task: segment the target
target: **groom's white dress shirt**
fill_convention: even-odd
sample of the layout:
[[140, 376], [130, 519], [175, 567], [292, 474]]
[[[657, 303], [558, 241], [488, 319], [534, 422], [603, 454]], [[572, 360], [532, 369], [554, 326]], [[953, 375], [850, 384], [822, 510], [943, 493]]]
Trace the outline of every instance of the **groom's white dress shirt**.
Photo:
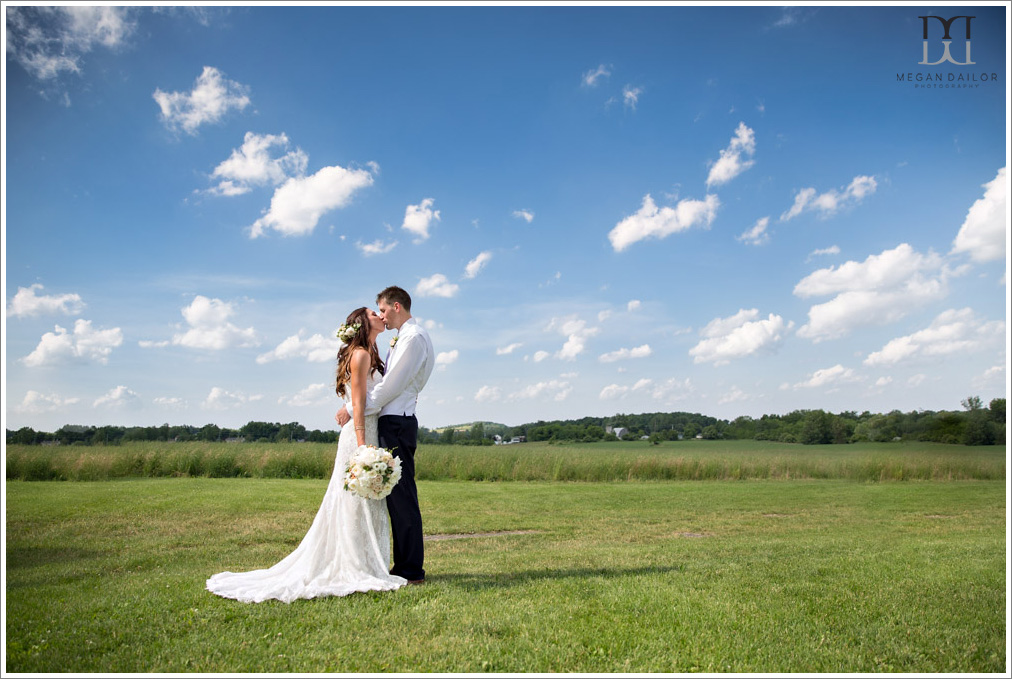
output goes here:
[[[375, 384], [367, 396], [364, 415], [399, 415], [408, 416], [415, 415], [418, 395], [427, 382], [433, 370], [435, 362], [433, 346], [427, 331], [413, 317], [406, 320], [399, 330], [396, 342], [387, 357], [385, 374], [381, 380]], [[352, 415], [352, 406], [350, 400], [346, 405], [347, 412]]]

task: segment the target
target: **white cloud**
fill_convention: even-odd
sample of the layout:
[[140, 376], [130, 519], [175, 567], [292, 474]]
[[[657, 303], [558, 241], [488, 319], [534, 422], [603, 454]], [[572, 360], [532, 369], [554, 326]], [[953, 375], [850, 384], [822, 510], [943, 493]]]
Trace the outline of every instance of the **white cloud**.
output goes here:
[[436, 370], [445, 370], [446, 367], [456, 362], [459, 356], [459, 351], [455, 349], [450, 351], [438, 353], [435, 358], [435, 362]]
[[652, 350], [648, 344], [646, 344], [630, 349], [624, 348], [611, 352], [603, 354], [599, 356], [599, 361], [605, 363], [609, 363], [632, 358], [643, 358], [652, 355]]
[[512, 401], [523, 400], [529, 400], [546, 397], [557, 402], [565, 400], [573, 390], [570, 383], [565, 380], [552, 380], [539, 382], [535, 384], [529, 385], [520, 390], [509, 395], [508, 400]]
[[701, 336], [712, 338], [724, 336], [748, 322], [756, 320], [759, 314], [758, 309], [741, 309], [734, 315], [727, 318], [717, 318], [709, 322], [700, 332]]
[[921, 357], [934, 357], [955, 354], [966, 354], [979, 350], [987, 341], [1004, 340], [1005, 323], [1001, 321], [985, 322], [978, 320], [970, 307], [958, 310], [951, 309], [941, 313], [933, 321], [929, 327], [906, 336], [896, 338], [887, 343], [880, 351], [874, 352], [865, 359], [864, 364], [869, 366], [880, 365], [890, 365]]
[[611, 73], [605, 65], [601, 64], [595, 69], [589, 70], [583, 74], [582, 80], [584, 85], [590, 87], [594, 87], [598, 84], [598, 80], [603, 77], [607, 77], [611, 75]]
[[440, 220], [440, 211], [431, 209], [434, 202], [433, 198], [426, 198], [418, 205], [408, 205], [405, 211], [405, 217], [402, 226], [403, 229], [415, 234], [416, 238], [414, 242], [419, 243], [425, 240], [429, 237], [429, 229], [432, 223]]
[[216, 167], [212, 173], [212, 178], [220, 180], [219, 186], [209, 192], [226, 196], [240, 195], [249, 192], [252, 186], [281, 184], [291, 176], [303, 176], [308, 165], [308, 155], [298, 148], [273, 158], [271, 151], [275, 147], [283, 151], [289, 147], [289, 139], [285, 134], [275, 135], [259, 135], [247, 131], [242, 147], [233, 150], [231, 156]]
[[790, 209], [781, 215], [780, 221], [788, 221], [804, 212], [815, 211], [822, 217], [830, 217], [841, 209], [860, 202], [865, 197], [875, 192], [877, 188], [877, 182], [873, 176], [856, 176], [848, 186], [841, 191], [833, 189], [818, 195], [815, 188], [806, 188], [801, 190], [796, 194], [794, 203]]
[[622, 386], [617, 384], [612, 384], [604, 387], [599, 394], [599, 399], [604, 400], [613, 400], [625, 396], [629, 391], [629, 387]]
[[123, 334], [120, 328], [115, 328], [93, 331], [91, 321], [77, 319], [71, 334], [64, 328], [57, 325], [53, 333], [45, 333], [34, 351], [22, 359], [25, 365], [31, 367], [54, 365], [69, 362], [94, 362], [105, 364], [112, 350], [123, 343]]
[[728, 147], [720, 152], [720, 158], [712, 165], [706, 182], [708, 187], [727, 183], [752, 166], [755, 161], [751, 159], [755, 152], [755, 133], [741, 121]]
[[641, 306], [641, 300], [630, 300], [627, 304], [627, 311], [631, 312], [638, 310]]
[[196, 80], [194, 87], [190, 92], [165, 92], [157, 88], [153, 96], [160, 109], [163, 122], [171, 129], [181, 128], [189, 134], [194, 134], [202, 124], [219, 122], [231, 109], [243, 110], [250, 102], [247, 88], [237, 82], [226, 79], [218, 69], [206, 65]]
[[122, 385], [119, 385], [94, 401], [93, 407], [97, 408], [101, 407], [114, 410], [119, 410], [140, 406], [140, 398], [137, 393]]
[[468, 263], [465, 270], [465, 279], [474, 279], [489, 260], [490, 261], [492, 257], [492, 253], [488, 251], [483, 251]]
[[496, 349], [496, 355], [506, 355], [511, 354], [517, 349], [524, 345], [521, 343], [512, 343], [508, 345], [508, 346]]
[[857, 381], [858, 379], [853, 370], [838, 364], [832, 367], [818, 370], [811, 374], [808, 380], [794, 384], [794, 389], [807, 388], [830, 387], [838, 384]]
[[550, 356], [550, 353], [546, 351], [537, 351], [533, 356], [533, 361], [536, 363], [542, 362]]
[[832, 245], [832, 246], [825, 248], [815, 250], [810, 253], [806, 261], [810, 261], [812, 257], [826, 255], [838, 255], [841, 251], [838, 245]]
[[543, 283], [539, 284], [539, 288], [547, 287], [552, 285], [556, 283], [561, 279], [562, 275], [560, 271], [557, 271], [550, 279]]
[[514, 217], [525, 220], [528, 224], [532, 222], [534, 218], [534, 213], [528, 210], [523, 209], [517, 210], [512, 213]]
[[267, 229], [273, 229], [285, 236], [307, 235], [312, 233], [324, 213], [348, 205], [356, 191], [372, 185], [373, 177], [368, 170], [349, 170], [336, 165], [321, 168], [315, 175], [290, 178], [276, 190], [272, 198], [270, 209], [250, 227], [250, 238], [256, 238], [264, 234]]
[[648, 389], [653, 385], [653, 380], [648, 378], [644, 378], [639, 380], [632, 386], [613, 384], [604, 387], [599, 394], [599, 399], [604, 400], [614, 400], [624, 398], [631, 393], [643, 390]]
[[746, 393], [736, 386], [732, 386], [729, 391], [718, 398], [718, 404], [724, 404], [748, 400], [750, 398]]
[[180, 310], [189, 327], [185, 332], [174, 334], [171, 344], [198, 349], [221, 350], [236, 346], [245, 347], [259, 345], [259, 340], [253, 327], [240, 329], [228, 320], [236, 312], [231, 304], [216, 298], [211, 299], [197, 294], [190, 305]]
[[309, 362], [324, 362], [335, 360], [342, 343], [336, 337], [330, 338], [318, 333], [303, 340], [304, 331], [300, 330], [298, 334], [289, 336], [271, 351], [260, 355], [256, 359], [257, 364], [264, 364], [279, 360], [286, 360], [296, 358], [304, 358]]
[[153, 403], [161, 408], [173, 410], [182, 410], [186, 408], [187, 403], [184, 399], [177, 397], [157, 397], [152, 400]]
[[922, 256], [905, 243], [876, 255], [871, 255], [863, 262], [849, 261], [837, 267], [817, 270], [799, 282], [794, 289], [795, 296], [804, 297], [835, 295], [831, 301], [812, 306], [809, 311], [809, 322], [798, 330], [798, 335], [817, 341], [842, 337], [858, 326], [886, 324], [899, 319], [915, 308], [944, 297], [947, 293], [947, 272], [940, 257], [932, 252]]
[[635, 110], [638, 103], [639, 96], [643, 93], [643, 89], [639, 87], [634, 87], [631, 85], [626, 85], [623, 89], [623, 102], [625, 106], [634, 110]]
[[753, 227], [736, 237], [737, 240], [747, 244], [756, 246], [768, 243], [770, 239], [770, 235], [767, 230], [770, 219], [768, 216], [758, 220]]
[[998, 172], [995, 178], [983, 186], [986, 193], [971, 206], [961, 227], [953, 243], [952, 253], [968, 253], [974, 261], [981, 262], [1006, 259], [1006, 226], [1008, 219], [1008, 179], [1007, 168], [1003, 167]]
[[997, 387], [1003, 383], [1003, 376], [1006, 371], [1006, 367], [1004, 362], [992, 366], [973, 379], [973, 387], [981, 389]]
[[226, 410], [241, 407], [248, 404], [262, 399], [263, 395], [247, 395], [242, 392], [231, 392], [219, 387], [213, 387], [208, 396], [202, 403], [203, 408], [211, 410]]
[[63, 72], [80, 74], [82, 57], [96, 47], [115, 49], [123, 45], [136, 28], [131, 16], [135, 10], [125, 7], [73, 5], [65, 7], [6, 7], [6, 51], [33, 76], [44, 81], [53, 81]]
[[758, 320], [758, 309], [746, 310], [742, 309], [735, 315], [726, 319], [716, 318], [699, 333], [705, 338], [689, 351], [695, 363], [712, 362], [716, 365], [723, 365], [734, 359], [745, 357], [761, 352], [773, 352], [782, 343], [787, 331], [793, 327], [793, 322], [785, 323], [783, 317], [771, 313], [766, 320]]
[[279, 405], [285, 405], [293, 407], [309, 407], [322, 406], [331, 402], [334, 397], [333, 388], [327, 388], [325, 384], [321, 383], [316, 383], [310, 385], [293, 395], [279, 397], [278, 401]]
[[459, 290], [459, 285], [450, 283], [445, 275], [437, 273], [429, 277], [421, 279], [415, 289], [415, 294], [421, 297], [439, 297], [450, 298], [456, 295]]
[[547, 331], [553, 331], [568, 337], [560, 351], [556, 353], [556, 357], [565, 360], [573, 360], [585, 350], [586, 340], [598, 334], [600, 329], [596, 327], [588, 327], [585, 321], [574, 315], [553, 318], [546, 328]]
[[656, 401], [667, 404], [673, 404], [688, 398], [695, 392], [695, 388], [690, 379], [679, 380], [675, 378], [670, 378], [660, 383], [648, 378], [642, 378], [631, 386], [612, 384], [603, 388], [599, 395], [600, 400], [610, 400], [623, 399], [632, 394], [641, 393]]
[[603, 310], [599, 312], [597, 317], [599, 322], [602, 322], [606, 320], [614, 313], [610, 310]]
[[20, 287], [7, 307], [6, 313], [7, 317], [25, 317], [56, 313], [68, 314], [76, 314], [81, 312], [85, 306], [80, 296], [74, 293], [69, 293], [61, 295], [46, 295], [40, 296], [35, 293], [44, 289], [42, 284], [34, 284], [27, 288]]
[[501, 391], [499, 387], [495, 387], [484, 385], [476, 393], [474, 397], [474, 401], [481, 403], [498, 401], [501, 397]]
[[38, 414], [57, 411], [79, 402], [79, 398], [63, 398], [56, 394], [43, 394], [34, 390], [29, 390], [21, 403], [17, 408], [18, 412], [30, 414]]
[[716, 195], [709, 195], [703, 200], [684, 199], [674, 208], [668, 207], [658, 208], [649, 194], [647, 194], [639, 211], [633, 215], [625, 218], [613, 228], [608, 237], [615, 251], [620, 252], [634, 243], [647, 238], [664, 238], [673, 233], [683, 231], [700, 224], [708, 228], [715, 217], [720, 202]]
[[394, 249], [398, 243], [397, 241], [392, 241], [388, 243], [384, 243], [380, 238], [371, 243], [365, 244], [356, 241], [356, 246], [366, 257], [371, 256], [388, 253]]

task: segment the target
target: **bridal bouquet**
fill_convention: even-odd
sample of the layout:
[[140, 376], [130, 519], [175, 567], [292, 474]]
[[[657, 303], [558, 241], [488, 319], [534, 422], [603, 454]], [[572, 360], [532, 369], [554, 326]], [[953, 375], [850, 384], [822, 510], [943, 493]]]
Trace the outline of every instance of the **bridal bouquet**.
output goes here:
[[344, 489], [367, 499], [382, 499], [388, 495], [401, 477], [401, 461], [388, 450], [372, 446], [363, 445], [358, 447], [349, 460], [344, 479]]

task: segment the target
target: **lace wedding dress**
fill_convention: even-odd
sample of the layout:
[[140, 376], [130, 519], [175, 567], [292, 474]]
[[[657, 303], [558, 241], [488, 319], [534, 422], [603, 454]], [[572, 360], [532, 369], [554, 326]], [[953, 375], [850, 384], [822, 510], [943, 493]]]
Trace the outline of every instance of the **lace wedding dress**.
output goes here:
[[[358, 447], [353, 425], [341, 429], [333, 474], [321, 505], [309, 530], [297, 548], [280, 562], [270, 568], [240, 573], [225, 572], [214, 575], [207, 580], [206, 587], [211, 593], [249, 603], [277, 599], [287, 603], [297, 599], [307, 599], [324, 596], [343, 596], [356, 592], [379, 590], [394, 590], [406, 584], [406, 579], [388, 574], [390, 562], [390, 524], [385, 500], [372, 500], [359, 497], [343, 489], [343, 476], [348, 460]], [[366, 418], [366, 443], [378, 446], [377, 416], [370, 416]]]

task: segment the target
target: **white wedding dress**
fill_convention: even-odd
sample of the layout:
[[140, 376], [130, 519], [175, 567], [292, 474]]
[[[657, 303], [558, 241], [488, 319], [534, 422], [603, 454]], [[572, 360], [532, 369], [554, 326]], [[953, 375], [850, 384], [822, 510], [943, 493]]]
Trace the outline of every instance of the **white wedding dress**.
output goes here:
[[[362, 498], [344, 489], [343, 479], [348, 460], [358, 447], [353, 425], [341, 429], [333, 474], [321, 505], [311, 526], [299, 546], [285, 558], [270, 568], [240, 573], [225, 572], [214, 575], [207, 580], [206, 587], [211, 593], [249, 603], [277, 599], [287, 603], [297, 599], [308, 599], [324, 596], [343, 596], [356, 592], [397, 589], [408, 582], [403, 578], [389, 574], [391, 548], [390, 522], [385, 500], [374, 500]], [[366, 444], [378, 445], [377, 416], [366, 416]]]

